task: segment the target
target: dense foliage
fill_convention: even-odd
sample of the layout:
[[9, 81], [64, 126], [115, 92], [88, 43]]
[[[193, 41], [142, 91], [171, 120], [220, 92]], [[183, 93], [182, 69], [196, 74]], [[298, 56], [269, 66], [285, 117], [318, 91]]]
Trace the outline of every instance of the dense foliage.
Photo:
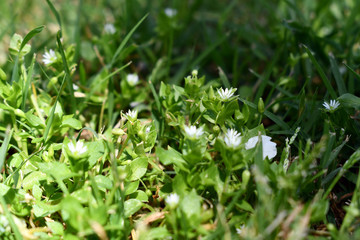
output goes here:
[[0, 21], [0, 133], [0, 239], [263, 239], [360, 239], [360, 178], [358, 172], [360, 156], [359, 94], [360, 28], [356, 24], [359, 20], [360, 2], [355, 0], [335, 1], [265, 1], [185, 1], [107, 0], [73, 1], [30, 0], [26, 1], [1, 1], [2, 17]]

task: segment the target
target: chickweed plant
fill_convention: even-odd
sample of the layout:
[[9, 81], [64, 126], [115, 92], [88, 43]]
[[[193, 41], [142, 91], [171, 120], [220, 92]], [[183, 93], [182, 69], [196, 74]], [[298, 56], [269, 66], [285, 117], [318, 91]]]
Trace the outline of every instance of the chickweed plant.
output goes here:
[[216, 1], [148, 1], [144, 0], [68, 1], [36, 0], [32, 1], [0, 1], [0, 99], [0, 239], [132, 239], [136, 240], [163, 239], [360, 239], [360, 178], [359, 174], [360, 146], [360, 103], [359, 72], [360, 50], [358, 25], [360, 2], [355, 0], [339, 1]]

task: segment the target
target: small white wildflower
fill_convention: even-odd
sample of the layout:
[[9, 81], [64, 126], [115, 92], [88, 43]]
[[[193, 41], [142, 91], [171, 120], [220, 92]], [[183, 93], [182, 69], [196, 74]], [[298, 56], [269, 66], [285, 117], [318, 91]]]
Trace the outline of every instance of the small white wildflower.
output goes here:
[[79, 88], [78, 85], [77, 85], [73, 83], [73, 88], [76, 92]]
[[241, 224], [239, 228], [236, 228], [237, 235], [238, 233], [240, 235], [241, 234], [243, 229], [244, 229], [245, 225], [243, 223], [242, 226]]
[[3, 233], [7, 231], [10, 231], [10, 226], [8, 220], [5, 215], [1, 214], [0, 217], [0, 233]]
[[112, 23], [107, 23], [104, 25], [104, 29], [105, 33], [109, 34], [113, 34], [117, 31], [116, 30], [114, 26]]
[[137, 111], [135, 110], [131, 111], [130, 109], [126, 114], [128, 116], [132, 118], [136, 118], [137, 116]]
[[171, 18], [177, 15], [177, 10], [175, 9], [170, 8], [166, 8], [164, 11], [166, 15], [170, 18]]
[[[274, 158], [276, 155], [277, 154], [276, 143], [275, 143], [271, 141], [271, 137], [263, 135], [261, 135], [262, 140], [262, 144], [263, 158], [264, 160], [267, 156], [270, 159]], [[250, 138], [246, 144], [245, 143], [245, 148], [246, 150], [251, 149], [255, 147], [259, 139], [258, 135], [254, 137]]]
[[68, 147], [72, 154], [75, 155], [80, 155], [86, 152], [87, 150], [87, 148], [82, 141], [79, 141], [75, 143], [75, 146], [73, 142], [68, 143]]
[[330, 100], [330, 103], [329, 103], [325, 101], [323, 104], [323, 105], [327, 111], [332, 112], [334, 112], [340, 105], [340, 103], [336, 100]]
[[57, 59], [57, 57], [55, 53], [51, 48], [48, 52], [44, 52], [46, 53], [42, 55], [43, 57], [43, 61], [45, 65], [48, 65], [54, 63]]
[[187, 127], [189, 126], [184, 126], [184, 129], [187, 136], [191, 138], [198, 138], [204, 134], [203, 127], [197, 128], [195, 127], [197, 126], [193, 126]]
[[224, 140], [227, 146], [233, 148], [235, 148], [239, 146], [241, 142], [241, 138], [240, 133], [233, 129], [228, 129], [228, 130], [225, 135]]
[[173, 209], [178, 205], [180, 198], [178, 194], [174, 193], [173, 193], [169, 195], [168, 195], [165, 200], [166, 204], [169, 205], [170, 208]]
[[137, 114], [139, 113], [135, 110], [131, 111], [132, 110], [128, 110], [128, 111], [125, 115], [128, 120], [133, 122], [134, 121], [137, 119]]
[[145, 132], [148, 133], [151, 131], [151, 127], [150, 126], [146, 128]]
[[235, 88], [229, 88], [231, 89], [226, 88], [225, 90], [222, 88], [221, 88], [217, 90], [217, 92], [219, 96], [222, 101], [226, 101], [230, 99], [234, 94], [237, 89]]
[[128, 74], [126, 78], [127, 81], [130, 86], [134, 86], [138, 84], [139, 80], [139, 78], [137, 74]]

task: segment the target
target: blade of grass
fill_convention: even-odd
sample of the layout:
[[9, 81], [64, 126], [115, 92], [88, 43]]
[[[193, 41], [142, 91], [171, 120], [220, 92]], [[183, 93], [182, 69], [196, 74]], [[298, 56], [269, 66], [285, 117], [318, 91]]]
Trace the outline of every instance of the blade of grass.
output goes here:
[[304, 44], [302, 45], [310, 58], [310, 59], [314, 65], [320, 76], [331, 97], [334, 99], [338, 98], [337, 97], [336, 93], [331, 84], [329, 80], [325, 74], [322, 68], [317, 61], [314, 56], [311, 52], [309, 48], [305, 45]]
[[[107, 69], [111, 69], [117, 60], [121, 52], [133, 34], [136, 30], [146, 18], [148, 15], [147, 13], [130, 31], [125, 37], [123, 41], [122, 41], [120, 45], [115, 52], [115, 53]], [[112, 78], [110, 78], [108, 84], [108, 95], [107, 99], [108, 105], [108, 127], [110, 128], [112, 124], [113, 117], [114, 103], [114, 82]]]
[[59, 30], [57, 34], [57, 38], [58, 48], [62, 58], [62, 61], [65, 73], [66, 73], [65, 75], [67, 82], [68, 89], [70, 93], [71, 103], [72, 112], [76, 115], [77, 106], [76, 101], [74, 94], [73, 83], [72, 85], [71, 74], [68, 65], [64, 50], [61, 41], [61, 30]]
[[15, 237], [16, 240], [22, 240], [23, 238], [17, 226], [14, 221], [10, 212], [3, 196], [1, 194], [0, 197], [0, 203], [1, 201], [2, 208], [7, 219], [8, 220], [11, 227], [14, 233]]
[[223, 68], [219, 67], [218, 68], [220, 79], [225, 87], [228, 88], [232, 87], [231, 86], [231, 85], [226, 75], [222, 69]]
[[[269, 81], [270, 76], [279, 57], [282, 50], [282, 48], [279, 48], [276, 52], [274, 57], [273, 58], [273, 59], [265, 71], [264, 76], [265, 77], [263, 77], [258, 90], [254, 99], [257, 100], [261, 97], [262, 97], [266, 87]], [[270, 99], [271, 96], [270, 95], [266, 98], [269, 99]]]
[[351, 72], [352, 73], [358, 78], [356, 79], [359, 79], [360, 81], [360, 75], [348, 65], [344, 62], [343, 63]]
[[34, 53], [33, 57], [28, 73], [25, 84], [23, 88], [23, 96], [22, 100], [21, 109], [25, 112], [26, 109], [25, 108], [26, 101], [30, 86], [33, 76], [33, 72], [35, 64], [36, 56]]
[[10, 140], [12, 136], [13, 131], [12, 129], [11, 131], [9, 126], [6, 131], [5, 139], [4, 140], [1, 146], [0, 151], [0, 171], [1, 171], [4, 164], [7, 152], [7, 150]]
[[[206, 49], [194, 60], [192, 64], [188, 65], [189, 64], [186, 64], [188, 60], [192, 60], [188, 58], [182, 66], [176, 75], [176, 76], [171, 79], [170, 84], [179, 85], [185, 74], [186, 76], [186, 72], [190, 71], [196, 68], [197, 67], [199, 67], [199, 64], [212, 52], [224, 41], [225, 41], [228, 36], [228, 34], [226, 34], [221, 38], [220, 38]], [[193, 55], [192, 53], [191, 56]]]
[[40, 26], [30, 31], [24, 38], [20, 46], [18, 54], [16, 58], [15, 63], [12, 74], [11, 82], [18, 82], [19, 78], [19, 74], [18, 70], [19, 60], [21, 52], [24, 47], [31, 39], [32, 38], [39, 33], [44, 29], [44, 26]]
[[[266, 82], [272, 87], [277, 89], [280, 92], [289, 97], [293, 98], [295, 96], [292, 93], [278, 86], [279, 85], [270, 81]], [[264, 79], [263, 76], [262, 76], [258, 73], [253, 70], [254, 69], [249, 69], [250, 73], [251, 73], [257, 77], [258, 78], [262, 80]], [[269, 103], [267, 102], [269, 101], [265, 101], [265, 104]], [[267, 100], [269, 100], [268, 98]]]
[[[3, 210], [15, 235], [15, 238], [18, 239], [23, 239], [21, 234], [10, 213], [8, 209], [8, 207], [3, 196], [1, 195], [0, 194], [0, 199], [2, 207]], [[7, 132], [4, 140], [1, 146], [0, 151], [0, 172], [2, 168], [6, 158], [7, 150], [13, 131], [12, 129], [11, 131], [9, 126], [7, 129]]]
[[119, 56], [121, 52], [131, 37], [136, 30], [147, 17], [148, 15], [147, 13], [130, 31], [125, 37], [123, 41], [122, 41], [120, 45], [115, 52], [115, 53], [111, 61], [109, 68], [111, 68], [114, 64]]
[[[108, 112], [108, 128], [111, 128], [113, 115], [114, 105], [114, 82], [113, 78], [110, 78], [108, 84], [108, 94], [107, 98]], [[101, 127], [100, 125], [99, 127]]]
[[327, 190], [325, 194], [323, 195], [322, 200], [325, 200], [328, 196], [337, 183], [340, 179], [346, 172], [349, 169], [357, 162], [360, 160], [360, 150], [356, 150], [345, 163], [331, 183]]
[[76, 141], [79, 141], [81, 134], [83, 130], [88, 130], [92, 132], [94, 136], [98, 139], [99, 137], [95, 130], [91, 129], [93, 128], [87, 127], [85, 127], [80, 130], [76, 139]]
[[[290, 130], [290, 127], [282, 120], [279, 117], [272, 113], [266, 110], [265, 109], [264, 115], [271, 119], [274, 122], [279, 126], [285, 130]], [[246, 104], [252, 108], [256, 110], [257, 110], [257, 105], [244, 99], [240, 98], [239, 99], [240, 101]]]
[[44, 28], [44, 26], [40, 26], [36, 28], [35, 28], [28, 33], [24, 38], [21, 44], [19, 52], [21, 52], [21, 51], [26, 44], [36, 35], [40, 33]]
[[53, 121], [56, 107], [59, 97], [63, 90], [65, 85], [64, 85], [66, 78], [66, 74], [65, 74], [62, 81], [60, 89], [55, 100], [54, 106], [52, 107], [46, 127], [44, 132], [43, 139], [44, 143], [46, 143], [48, 135], [49, 132]]
[[331, 53], [330, 52], [329, 56], [331, 67], [332, 72], [333, 74], [338, 88], [339, 94], [340, 95], [347, 93], [346, 87], [344, 81], [342, 80], [338, 65], [333, 54]]
[[55, 16], [58, 23], [60, 27], [60, 29], [57, 34], [57, 39], [58, 49], [61, 55], [63, 64], [64, 70], [66, 74], [65, 75], [67, 78], [68, 85], [68, 89], [70, 93], [71, 103], [72, 112], [76, 115], [77, 106], [76, 101], [76, 99], [74, 95], [74, 91], [70, 72], [68, 65], [63, 47], [61, 42], [62, 34], [62, 25], [60, 16], [58, 12], [50, 0], [46, 0], [51, 10]]
[[62, 27], [60, 15], [59, 14], [52, 3], [51, 2], [50, 0], [46, 0], [48, 5], [49, 5], [50, 8], [53, 13], [54, 14], [57, 21], [60, 27], [60, 31]]
[[81, 11], [83, 7], [83, 0], [80, 0], [78, 6], [77, 11], [77, 15], [75, 27], [74, 32], [74, 38], [76, 46], [75, 50], [74, 61], [77, 62], [78, 62], [79, 57], [80, 53], [81, 45], [81, 32], [80, 19], [82, 15], [82, 11]]

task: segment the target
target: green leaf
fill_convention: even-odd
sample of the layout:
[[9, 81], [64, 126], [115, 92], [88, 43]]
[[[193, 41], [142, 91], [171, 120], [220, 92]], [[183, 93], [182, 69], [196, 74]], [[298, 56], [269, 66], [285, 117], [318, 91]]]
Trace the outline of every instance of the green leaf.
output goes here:
[[68, 119], [63, 120], [61, 126], [59, 127], [70, 127], [75, 129], [78, 130], [82, 128], [82, 125], [80, 121], [76, 119], [72, 118], [68, 118]]
[[143, 205], [143, 204], [140, 200], [134, 199], [130, 199], [124, 202], [124, 204], [125, 214], [124, 212], [125, 217], [129, 217], [138, 211]]
[[33, 207], [34, 215], [37, 217], [44, 217], [48, 215], [58, 211], [61, 209], [60, 204], [54, 205], [48, 204], [50, 203], [46, 203], [43, 201], [37, 201]]
[[33, 196], [34, 196], [36, 200], [40, 201], [42, 196], [42, 191], [40, 187], [39, 186], [39, 185], [34, 184], [32, 188], [32, 192], [31, 190]]
[[26, 119], [31, 126], [35, 127], [39, 127], [39, 126], [43, 128], [45, 128], [45, 125], [37, 115], [36, 117], [33, 113], [33, 110], [31, 110], [25, 113]]
[[132, 173], [129, 179], [131, 181], [133, 181], [139, 179], [143, 176], [144, 176], [147, 170], [148, 162], [148, 158], [146, 157], [140, 157], [142, 158], [137, 158], [131, 162], [130, 166], [131, 168]]
[[152, 228], [148, 231], [146, 235], [146, 239], [150, 240], [157, 239], [171, 239], [171, 235], [168, 230], [167, 230], [165, 226], [161, 227]]
[[159, 159], [162, 164], [167, 165], [173, 164], [182, 170], [189, 172], [186, 161], [183, 159], [181, 154], [169, 146], [168, 145], [168, 150], [162, 149], [164, 148], [158, 147], [156, 149], [156, 155]]
[[97, 183], [98, 187], [100, 190], [105, 192], [107, 188], [108, 190], [112, 189], [113, 185], [112, 180], [109, 178], [105, 176], [101, 175], [96, 175], [95, 178], [95, 182]]
[[52, 222], [48, 221], [47, 223], [46, 221], [46, 224], [50, 230], [51, 230], [53, 234], [62, 236], [64, 233], [64, 229], [63, 225], [59, 222], [56, 221]]
[[88, 142], [86, 145], [88, 149], [88, 151], [89, 157], [87, 161], [89, 162], [89, 168], [91, 168], [98, 162], [100, 158], [104, 155], [105, 151], [104, 145], [102, 140], [98, 140], [93, 142]]
[[360, 107], [360, 98], [355, 96], [355, 95], [348, 93], [341, 95], [337, 100], [340, 102], [342, 106], [347, 107], [351, 107], [357, 109], [359, 109]]
[[24, 38], [22, 42], [19, 50], [21, 51], [25, 46], [31, 39], [32, 38], [39, 33], [44, 29], [44, 26], [40, 26], [30, 31]]
[[253, 213], [254, 211], [253, 207], [246, 201], [244, 200], [240, 200], [237, 204], [236, 202], [236, 207], [237, 207], [243, 210]]
[[[24, 39], [19, 35], [15, 34], [11, 40], [10, 49], [14, 51], [17, 51], [17, 56], [15, 62], [14, 68], [13, 69], [11, 82], [18, 82], [19, 78], [18, 66], [19, 62], [19, 58], [25, 55], [30, 52], [31, 48], [32, 47], [28, 44], [29, 40], [39, 33], [44, 29], [44, 26], [40, 26], [32, 30], [26, 35]], [[14, 39], [14, 44], [13, 42]]]
[[129, 195], [133, 193], [138, 189], [139, 185], [139, 181], [134, 181], [136, 182], [130, 182], [125, 185], [125, 196]]
[[189, 194], [185, 195], [185, 197], [181, 200], [180, 207], [182, 211], [185, 215], [187, 219], [189, 222], [189, 224], [195, 226], [199, 224], [200, 215], [201, 211], [201, 199], [196, 193], [195, 189], [193, 189]]
[[45, 173], [44, 173], [37, 171], [33, 171], [24, 178], [22, 185], [25, 190], [27, 190], [32, 189], [34, 185], [40, 185], [40, 182], [38, 181], [45, 180], [47, 178]]
[[71, 171], [68, 166], [64, 163], [56, 162], [49, 162], [45, 163], [38, 163], [39, 170], [44, 173], [48, 174], [48, 175], [53, 177], [58, 180], [62, 180], [67, 179], [71, 177], [76, 175], [75, 173], [71, 172]]
[[148, 202], [148, 196], [145, 192], [141, 190], [137, 190], [137, 191], [131, 194], [130, 197], [131, 198], [133, 198], [141, 201], [142, 202]]

